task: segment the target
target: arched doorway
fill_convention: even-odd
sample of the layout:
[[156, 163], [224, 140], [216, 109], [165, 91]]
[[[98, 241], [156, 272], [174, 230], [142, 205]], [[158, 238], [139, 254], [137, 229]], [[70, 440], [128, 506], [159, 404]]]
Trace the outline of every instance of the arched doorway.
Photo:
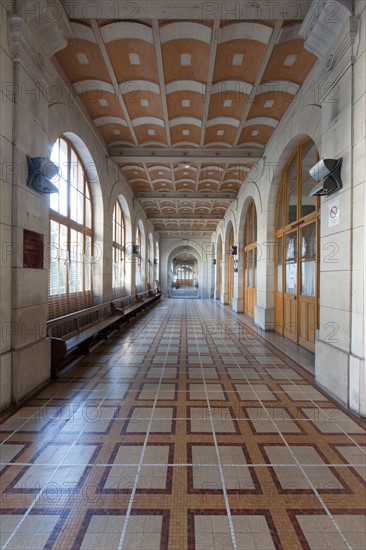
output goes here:
[[222, 287], [222, 240], [220, 235], [218, 239], [217, 251], [216, 266], [217, 264], [216, 286], [216, 299], [221, 299]]
[[232, 305], [234, 294], [234, 257], [231, 253], [231, 248], [234, 244], [234, 232], [232, 224], [231, 225], [228, 236], [228, 266], [227, 270], [228, 282], [228, 304]]
[[196, 281], [195, 262], [187, 263], [187, 260], [185, 260], [181, 263], [179, 262], [176, 267], [176, 288], [182, 288], [186, 287], [195, 288], [196, 286]]
[[244, 313], [253, 318], [255, 309], [256, 301], [257, 275], [257, 215], [254, 201], [252, 200], [249, 206], [246, 217], [244, 229]]
[[319, 198], [308, 196], [314, 183], [309, 174], [309, 168], [317, 162], [318, 156], [316, 146], [312, 140], [308, 139], [296, 147], [291, 155], [282, 175], [282, 179], [277, 198], [276, 215], [276, 264], [275, 299], [276, 331], [300, 345], [314, 352], [315, 348], [315, 331], [318, 325], [319, 272]]

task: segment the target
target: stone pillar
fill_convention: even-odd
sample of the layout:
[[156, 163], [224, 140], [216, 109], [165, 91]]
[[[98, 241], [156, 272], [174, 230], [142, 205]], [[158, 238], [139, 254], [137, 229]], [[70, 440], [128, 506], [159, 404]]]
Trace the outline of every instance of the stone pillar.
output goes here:
[[[59, 49], [64, 47], [67, 42], [65, 35], [68, 31], [67, 24], [62, 18], [54, 22], [49, 21], [42, 10], [46, 8], [46, 3], [42, 0], [38, 2], [28, 2], [22, 6], [24, 12], [9, 17], [10, 47], [14, 70], [14, 100], [16, 104], [14, 115], [12, 193], [13, 216], [7, 232], [8, 241], [12, 243], [12, 289], [11, 296], [12, 336], [11, 399], [13, 403], [17, 403], [32, 393], [50, 379], [50, 343], [46, 337], [46, 324], [48, 316], [48, 273], [49, 195], [30, 188], [27, 184], [27, 157], [46, 157], [48, 152], [48, 140], [49, 83], [53, 81], [49, 59]], [[40, 245], [36, 263], [29, 262], [29, 258], [25, 253], [24, 245], [28, 232], [32, 232], [32, 239], [37, 239]], [[8, 60], [9, 71], [11, 65]]]
[[270, 331], [274, 330], [275, 317], [274, 302], [274, 229], [269, 220], [273, 218], [272, 211], [268, 211], [261, 213], [257, 212], [257, 299], [254, 318], [256, 324], [260, 326], [263, 330]]
[[12, 188], [13, 154], [12, 148], [13, 136], [13, 109], [14, 105], [13, 72], [13, 64], [8, 44], [7, 13], [4, 6], [0, 3], [0, 80], [1, 84], [0, 93], [0, 147], [1, 151], [0, 178], [0, 278], [0, 316], [1, 322], [0, 327], [1, 331], [0, 348], [0, 409], [7, 407], [11, 402], [11, 374], [12, 364], [11, 359], [12, 337], [12, 306], [11, 302], [12, 290], [12, 260], [14, 253], [14, 246], [12, 240]]
[[351, 348], [349, 368], [350, 375], [349, 382], [349, 407], [357, 414], [366, 417], [366, 380], [365, 347], [366, 281], [366, 203], [365, 180], [366, 169], [365, 154], [366, 147], [365, 128], [366, 91], [366, 65], [365, 61], [366, 53], [366, 7], [364, 2], [355, 3], [356, 17], [359, 17], [358, 24], [360, 35], [360, 41], [353, 69], [353, 94], [352, 98], [353, 118], [353, 136], [352, 153], [353, 165], [352, 170], [353, 174], [352, 181], [352, 223], [353, 227], [352, 254], [351, 337]]

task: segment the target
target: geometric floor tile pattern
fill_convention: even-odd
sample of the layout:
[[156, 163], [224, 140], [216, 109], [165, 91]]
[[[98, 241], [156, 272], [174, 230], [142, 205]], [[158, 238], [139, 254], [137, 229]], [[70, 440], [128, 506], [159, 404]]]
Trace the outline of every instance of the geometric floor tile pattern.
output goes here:
[[111, 336], [21, 408], [1, 415], [0, 434], [1, 521], [0, 544], [3, 549], [161, 550], [264, 549], [307, 550], [365, 549], [366, 545], [366, 455], [365, 422], [344, 411], [315, 385], [313, 377], [222, 306], [211, 301], [167, 299]]

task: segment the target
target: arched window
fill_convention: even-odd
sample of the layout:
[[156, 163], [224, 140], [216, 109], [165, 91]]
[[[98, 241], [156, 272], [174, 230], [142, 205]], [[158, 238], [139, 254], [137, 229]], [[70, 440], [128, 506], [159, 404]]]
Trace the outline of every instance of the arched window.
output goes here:
[[52, 318], [90, 306], [93, 300], [92, 289], [92, 271], [93, 241], [91, 196], [89, 184], [85, 170], [77, 153], [69, 141], [61, 137], [56, 142], [52, 151], [51, 160], [60, 166], [60, 176], [55, 183], [60, 192], [50, 195], [50, 259], [49, 282], [49, 317]]
[[138, 252], [135, 256], [136, 270], [136, 285], [141, 285], [142, 281], [141, 264], [142, 264], [141, 259], [142, 252], [141, 247], [142, 242], [141, 241], [141, 232], [139, 227], [138, 224], [136, 228], [135, 243], [138, 248]]
[[244, 312], [251, 317], [254, 317], [254, 311], [256, 303], [257, 271], [257, 215], [254, 201], [251, 201], [247, 212], [244, 230]]
[[294, 150], [283, 172], [277, 200], [276, 217], [276, 330], [288, 338], [312, 351], [315, 351], [315, 332], [318, 322], [318, 300], [319, 296], [318, 281], [319, 213], [319, 198], [309, 195], [313, 182], [308, 169], [318, 161], [318, 155], [316, 147], [312, 140], [307, 139]]
[[113, 265], [112, 286], [114, 290], [121, 289], [124, 287], [125, 281], [125, 225], [122, 208], [118, 200], [117, 200], [114, 207], [113, 214], [113, 244], [112, 259]]

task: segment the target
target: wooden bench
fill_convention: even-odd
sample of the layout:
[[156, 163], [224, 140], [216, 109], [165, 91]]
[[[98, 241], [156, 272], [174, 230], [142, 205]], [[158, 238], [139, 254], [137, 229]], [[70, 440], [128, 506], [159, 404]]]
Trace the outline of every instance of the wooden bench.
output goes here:
[[[82, 310], [48, 321], [47, 326], [47, 334], [51, 339], [51, 379], [59, 378], [60, 369], [64, 365], [67, 358], [71, 353], [76, 351], [82, 354], [88, 354], [90, 346], [98, 339], [106, 339], [108, 332], [117, 328], [122, 322], [126, 322], [162, 297], [157, 291], [148, 290], [137, 294], [118, 299]], [[55, 335], [59, 331], [62, 335]]]

